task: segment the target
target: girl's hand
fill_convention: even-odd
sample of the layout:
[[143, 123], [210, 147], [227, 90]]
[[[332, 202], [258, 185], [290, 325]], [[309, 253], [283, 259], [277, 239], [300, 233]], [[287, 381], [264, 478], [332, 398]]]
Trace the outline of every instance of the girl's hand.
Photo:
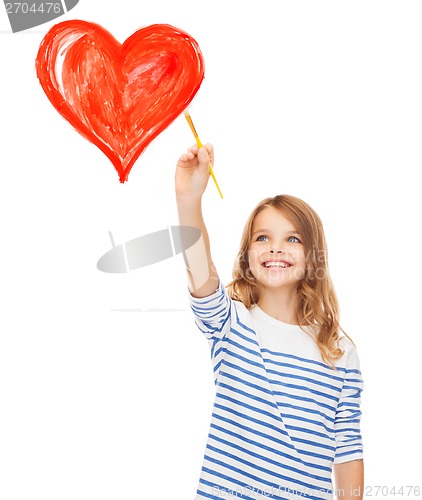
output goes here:
[[214, 165], [214, 153], [212, 144], [207, 144], [202, 148], [198, 149], [197, 144], [188, 149], [187, 153], [181, 155], [177, 164], [175, 178], [176, 196], [192, 196], [197, 198], [201, 197], [205, 190], [210, 176], [209, 171], [209, 164]]

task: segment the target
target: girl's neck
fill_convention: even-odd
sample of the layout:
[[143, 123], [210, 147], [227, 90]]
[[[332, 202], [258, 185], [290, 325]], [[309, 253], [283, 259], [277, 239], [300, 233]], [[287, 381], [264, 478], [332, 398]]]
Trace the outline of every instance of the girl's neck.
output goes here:
[[265, 313], [274, 318], [285, 323], [296, 325], [298, 324], [297, 313], [297, 294], [296, 290], [293, 291], [280, 288], [281, 289], [270, 290], [266, 289], [260, 290], [260, 296], [257, 304]]

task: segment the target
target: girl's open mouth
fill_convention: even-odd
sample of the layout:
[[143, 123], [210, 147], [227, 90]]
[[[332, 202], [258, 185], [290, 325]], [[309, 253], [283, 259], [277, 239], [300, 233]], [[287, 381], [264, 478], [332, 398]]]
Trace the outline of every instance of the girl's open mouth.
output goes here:
[[292, 266], [293, 265], [286, 261], [266, 261], [261, 264], [261, 265], [266, 268], [269, 269], [283, 269], [288, 268]]

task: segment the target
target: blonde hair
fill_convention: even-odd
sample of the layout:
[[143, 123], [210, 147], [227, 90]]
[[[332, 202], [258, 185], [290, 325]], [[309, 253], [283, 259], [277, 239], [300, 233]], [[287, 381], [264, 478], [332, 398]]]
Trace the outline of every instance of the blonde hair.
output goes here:
[[227, 286], [228, 294], [232, 299], [240, 301], [249, 309], [259, 301], [259, 287], [249, 268], [248, 250], [250, 246], [254, 220], [261, 211], [268, 207], [272, 207], [280, 211], [295, 227], [301, 237], [301, 241], [304, 246], [306, 265], [306, 272], [305, 276], [298, 285], [297, 319], [299, 324], [302, 328], [307, 327], [314, 332], [313, 336], [320, 350], [322, 359], [328, 364], [334, 368], [334, 361], [338, 359], [344, 354], [338, 345], [340, 331], [351, 340], [340, 327], [338, 302], [328, 270], [327, 246], [322, 223], [319, 217], [311, 207], [300, 199], [290, 195], [280, 195], [262, 200], [254, 209], [248, 219], [244, 228], [241, 240], [240, 249], [233, 268], [233, 279]]

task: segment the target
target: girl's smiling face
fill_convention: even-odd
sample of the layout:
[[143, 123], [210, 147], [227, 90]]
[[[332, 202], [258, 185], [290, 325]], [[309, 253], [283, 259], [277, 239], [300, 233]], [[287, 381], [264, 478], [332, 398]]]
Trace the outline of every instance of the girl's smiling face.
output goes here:
[[306, 272], [305, 250], [300, 235], [290, 221], [278, 210], [272, 207], [265, 207], [255, 218], [252, 228], [252, 233], [248, 253], [250, 271], [261, 286], [272, 288], [290, 286], [295, 288], [305, 276]]

